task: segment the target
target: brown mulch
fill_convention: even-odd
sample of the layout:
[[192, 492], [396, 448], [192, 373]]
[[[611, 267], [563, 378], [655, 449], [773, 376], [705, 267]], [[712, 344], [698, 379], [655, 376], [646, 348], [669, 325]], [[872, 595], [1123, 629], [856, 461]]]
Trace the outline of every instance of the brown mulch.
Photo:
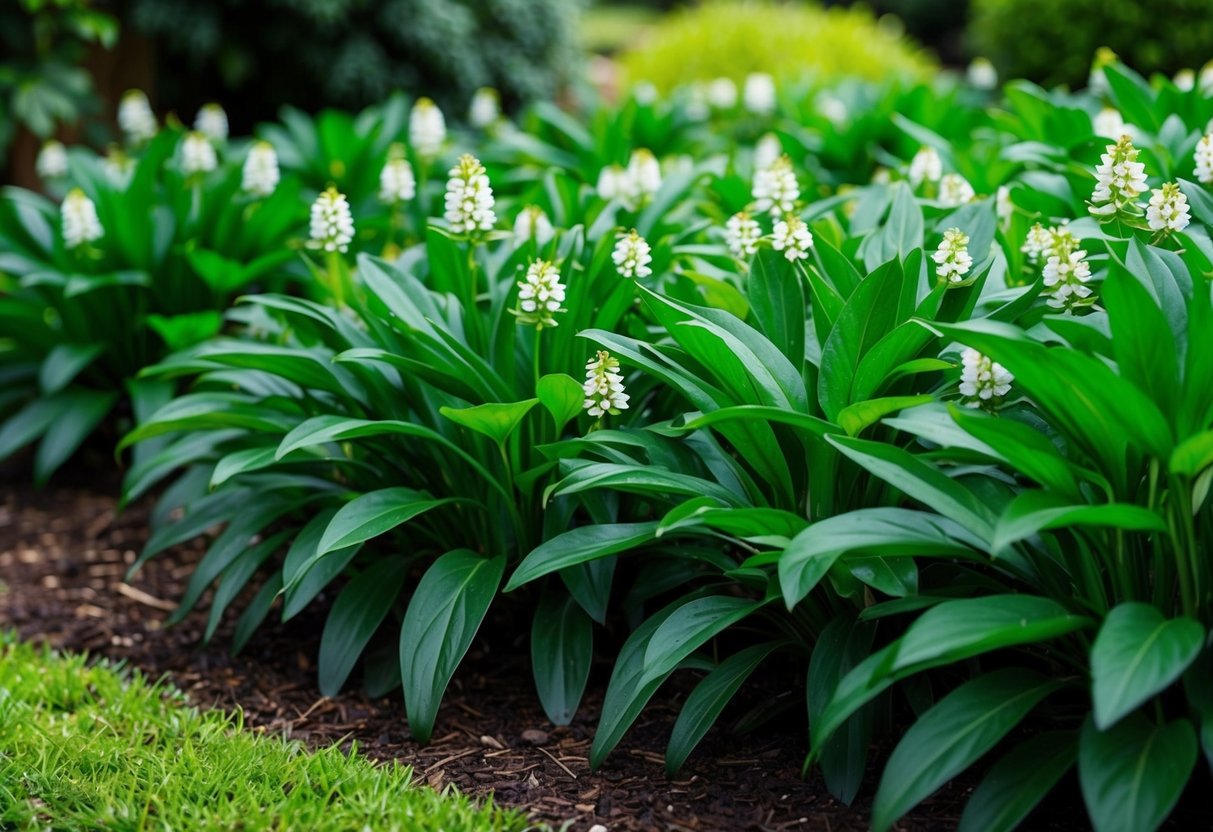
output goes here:
[[[86, 489], [30, 490], [20, 486], [0, 486], [0, 629], [14, 628], [24, 638], [125, 662], [156, 678], [164, 674], [199, 706], [243, 710], [245, 725], [317, 744], [357, 742], [360, 751], [376, 759], [395, 759], [413, 767], [419, 780], [436, 787], [452, 785], [472, 795], [493, 795], [497, 803], [524, 808], [536, 821], [583, 831], [598, 823], [612, 830], [864, 830], [875, 772], [854, 808], [833, 801], [816, 773], [801, 779], [805, 728], [799, 705], [763, 728], [739, 737], [715, 728], [677, 777], [666, 778], [662, 760], [666, 739], [688, 687], [673, 682], [656, 697], [599, 773], [589, 771], [588, 753], [609, 667], [598, 667], [573, 725], [558, 729], [545, 718], [532, 689], [525, 640], [481, 639], [465, 660], [444, 701], [432, 742], [422, 747], [409, 738], [400, 691], [373, 701], [355, 689], [330, 699], [316, 693], [314, 664], [323, 616], [311, 611], [286, 624], [267, 623], [238, 657], [227, 655], [228, 623], [209, 646], [201, 644], [206, 611], [195, 611], [180, 626], [162, 627], [202, 549], [197, 545], [180, 547], [151, 561], [128, 585], [122, 577], [146, 537], [147, 506], [137, 506], [117, 515], [114, 498]], [[896, 826], [898, 830], [953, 830], [972, 783], [947, 786]], [[1072, 802], [1038, 811], [1034, 829], [1073, 830], [1088, 828], [1080, 808]], [[508, 631], [510, 627], [485, 627], [484, 631]]]

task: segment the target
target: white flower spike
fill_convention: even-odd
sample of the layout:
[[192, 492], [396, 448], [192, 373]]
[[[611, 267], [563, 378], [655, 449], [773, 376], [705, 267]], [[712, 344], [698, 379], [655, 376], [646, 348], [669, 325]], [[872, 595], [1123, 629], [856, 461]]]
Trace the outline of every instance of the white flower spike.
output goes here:
[[379, 200], [385, 204], [392, 205], [412, 200], [416, 193], [416, 182], [412, 166], [407, 159], [404, 144], [394, 143], [389, 148], [388, 158], [380, 173], [379, 188]]
[[518, 310], [514, 311], [520, 323], [533, 326], [537, 329], [558, 326], [555, 315], [564, 312], [563, 305], [566, 295], [566, 288], [560, 281], [560, 273], [557, 264], [551, 261], [535, 260], [529, 266], [523, 280], [518, 282]]
[[777, 91], [774, 78], [768, 73], [752, 73], [745, 79], [743, 91], [743, 101], [746, 109], [753, 113], [760, 115], [770, 115], [775, 111], [777, 102]]
[[1010, 392], [1015, 377], [1002, 366], [972, 348], [966, 348], [962, 354], [962, 369], [959, 391], [965, 400], [964, 405], [971, 408], [983, 407], [992, 408]]
[[1175, 181], [1164, 184], [1161, 188], [1153, 190], [1146, 211], [1146, 219], [1150, 229], [1167, 235], [1184, 230], [1190, 224], [1190, 210], [1187, 199]]
[[757, 211], [769, 213], [776, 218], [794, 211], [800, 193], [798, 183], [789, 158], [785, 155], [778, 158], [771, 166], [757, 170], [754, 174], [752, 192]]
[[1068, 228], [1062, 226], [1049, 231], [1051, 239], [1046, 262], [1042, 274], [1045, 293], [1049, 307], [1071, 311], [1075, 308], [1092, 304], [1095, 300], [1093, 290], [1087, 285], [1091, 278], [1090, 264], [1085, 260], [1087, 252], [1078, 248], [1078, 240]]
[[1100, 217], [1111, 217], [1121, 213], [1135, 213], [1139, 208], [1136, 199], [1147, 190], [1147, 182], [1143, 163], [1137, 161], [1139, 152], [1133, 145], [1129, 136], [1123, 134], [1116, 144], [1107, 146], [1105, 153], [1101, 157], [1101, 163], [1096, 169], [1097, 183], [1091, 198], [1090, 213]]
[[213, 102], [204, 105], [200, 108], [195, 118], [194, 129], [205, 136], [214, 143], [221, 143], [226, 141], [229, 135], [229, 123], [227, 115], [222, 106]]
[[440, 152], [446, 137], [446, 127], [443, 113], [431, 99], [424, 97], [417, 99], [410, 112], [409, 121], [409, 142], [418, 155], [424, 158], [432, 158]]
[[471, 235], [477, 232], [491, 230], [496, 222], [494, 207], [495, 201], [486, 170], [479, 160], [469, 154], [464, 154], [450, 171], [446, 189], [444, 216], [453, 231], [457, 234]]
[[273, 145], [266, 141], [257, 141], [250, 149], [242, 167], [242, 191], [260, 198], [271, 196], [280, 180], [279, 162]]
[[942, 178], [942, 161], [938, 153], [934, 148], [922, 145], [913, 158], [909, 166], [907, 177], [912, 187], [917, 187], [927, 182], [936, 182]]
[[785, 258], [790, 262], [808, 258], [808, 254], [814, 243], [813, 237], [806, 224], [800, 217], [790, 214], [785, 215], [783, 219], [775, 223], [772, 238], [772, 246], [777, 251], [783, 252]]
[[654, 196], [660, 188], [662, 180], [660, 165], [653, 153], [647, 149], [641, 148], [633, 151], [625, 172], [624, 185], [625, 205], [631, 210], [635, 210]]
[[757, 251], [758, 243], [762, 237], [762, 231], [757, 221], [753, 219], [747, 211], [742, 211], [730, 217], [726, 223], [725, 234], [726, 243], [733, 256], [740, 259], [747, 259]]
[[211, 142], [202, 132], [192, 131], [186, 135], [182, 141], [181, 150], [181, 170], [187, 176], [203, 175], [214, 171], [218, 165], [217, 155]]
[[1198, 142], [1194, 153], [1195, 169], [1195, 177], [1203, 184], [1213, 184], [1213, 133], [1209, 133], [1201, 138]]
[[625, 278], [643, 278], [652, 274], [652, 269], [648, 266], [652, 262], [651, 249], [646, 240], [634, 229], [628, 233], [621, 235], [612, 252], [612, 259], [620, 275]]
[[514, 225], [514, 234], [518, 243], [534, 240], [538, 245], [544, 245], [554, 236], [554, 228], [542, 208], [536, 205], [528, 205], [519, 212]]
[[1020, 250], [1026, 255], [1029, 262], [1034, 265], [1039, 262], [1041, 256], [1052, 244], [1052, 231], [1038, 222], [1034, 224], [1028, 232], [1026, 239]]
[[967, 249], [969, 238], [960, 228], [950, 228], [945, 231], [943, 239], [933, 255], [933, 259], [937, 266], [937, 273], [940, 280], [952, 284], [959, 284], [972, 267], [972, 258]]
[[158, 131], [158, 123], [145, 94], [139, 90], [130, 90], [122, 97], [118, 110], [118, 123], [129, 144], [136, 145], [144, 143], [154, 137]]
[[104, 235], [104, 230], [99, 220], [95, 205], [80, 188], [75, 188], [68, 193], [61, 206], [62, 235], [66, 249], [73, 250], [98, 240]]
[[43, 144], [35, 163], [35, 170], [40, 179], [44, 181], [60, 179], [66, 176], [68, 172], [68, 158], [65, 146], [60, 141], [50, 140]]
[[583, 406], [591, 416], [600, 418], [607, 414], [616, 415], [628, 408], [629, 397], [625, 390], [618, 360], [610, 356], [609, 352], [599, 351], [586, 365], [586, 380], [583, 386], [584, 400]]
[[468, 116], [469, 124], [478, 129], [485, 129], [494, 124], [501, 117], [500, 100], [497, 90], [489, 87], [481, 87], [475, 91], [469, 105]]
[[962, 175], [955, 173], [950, 173], [943, 176], [940, 182], [939, 195], [938, 199], [941, 205], [948, 207], [959, 207], [973, 200], [975, 192], [970, 183]]
[[335, 187], [331, 186], [321, 194], [312, 205], [310, 217], [310, 234], [312, 247], [328, 252], [346, 253], [354, 235], [354, 225], [348, 201], [345, 196], [337, 191]]

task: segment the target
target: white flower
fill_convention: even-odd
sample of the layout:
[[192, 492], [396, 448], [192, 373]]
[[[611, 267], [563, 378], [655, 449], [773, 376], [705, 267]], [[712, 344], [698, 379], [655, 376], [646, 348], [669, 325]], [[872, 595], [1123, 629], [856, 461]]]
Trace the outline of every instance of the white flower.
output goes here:
[[688, 88], [685, 109], [686, 116], [693, 121], [702, 121], [707, 119], [710, 114], [707, 86], [701, 82], [694, 82]]
[[1197, 85], [1203, 95], [1213, 95], [1213, 61], [1209, 61], [1203, 66], [1198, 75], [1197, 81]]
[[1032, 264], [1038, 263], [1040, 256], [1052, 245], [1052, 231], [1038, 222], [1033, 225], [1027, 235], [1025, 242], [1020, 250], [1024, 253]]
[[1207, 184], [1213, 183], [1213, 133], [1209, 133], [1201, 138], [1198, 142], [1194, 153], [1195, 167], [1195, 175], [1200, 183]]
[[1094, 97], [1104, 97], [1109, 92], [1109, 85], [1104, 70], [1109, 65], [1115, 63], [1118, 59], [1116, 54], [1110, 49], [1106, 47], [1100, 47], [1095, 53], [1088, 79], [1088, 92]]
[[1170, 182], [1153, 191], [1146, 211], [1147, 224], [1151, 230], [1169, 233], [1181, 231], [1189, 225], [1190, 221], [1188, 201], [1176, 182]]
[[1138, 207], [1136, 200], [1147, 188], [1144, 164], [1137, 161], [1139, 152], [1133, 145], [1129, 136], [1123, 135], [1115, 145], [1108, 145], [1105, 152], [1101, 157], [1101, 163], [1096, 169], [1097, 184], [1092, 194], [1090, 212], [1098, 216], [1110, 216], [1126, 209], [1132, 210]]
[[1126, 133], [1126, 124], [1118, 110], [1105, 106], [1092, 120], [1093, 131], [1097, 136], [1107, 138], [1118, 138]]
[[118, 123], [130, 144], [140, 144], [153, 138], [158, 130], [158, 123], [145, 94], [139, 90], [130, 90], [123, 95], [118, 110]]
[[907, 176], [912, 186], [917, 187], [926, 182], [936, 182], [942, 177], [942, 161], [938, 153], [934, 148], [927, 146], [921, 146], [911, 161]]
[[335, 187], [330, 186], [327, 190], [321, 193], [311, 207], [310, 222], [310, 235], [313, 247], [328, 252], [347, 252], [354, 235], [354, 225], [348, 201], [345, 196], [337, 191]]
[[746, 110], [761, 115], [770, 115], [776, 108], [776, 85], [773, 77], [766, 73], [752, 73], [745, 78], [743, 93], [743, 100]]
[[623, 200], [629, 209], [633, 210], [657, 193], [662, 181], [660, 165], [653, 153], [647, 149], [641, 148], [633, 151], [625, 172]]
[[769, 167], [758, 169], [754, 174], [752, 192], [756, 205], [756, 209], [761, 212], [768, 212], [774, 216], [779, 216], [793, 211], [800, 194], [797, 180], [790, 161], [787, 156], [781, 156]]
[[800, 217], [789, 214], [774, 224], [772, 246], [777, 251], [782, 251], [786, 259], [791, 262], [807, 258], [809, 249], [813, 246], [813, 237], [807, 226]]
[[944, 233], [943, 239], [932, 257], [937, 266], [937, 273], [940, 280], [955, 284], [960, 283], [971, 268], [973, 260], [967, 249], [969, 238], [960, 228], [949, 228]]
[[558, 326], [555, 315], [564, 311], [562, 306], [566, 296], [565, 287], [560, 281], [560, 272], [555, 262], [535, 259], [529, 266], [523, 280], [518, 282], [518, 309], [514, 312], [520, 323], [534, 326], [538, 329]]
[[1186, 68], [1178, 71], [1174, 77], [1173, 82], [1180, 91], [1185, 92], [1192, 91], [1196, 85], [1196, 73], [1191, 69]]
[[710, 82], [706, 88], [706, 99], [713, 108], [724, 110], [731, 109], [736, 105], [738, 97], [737, 84], [729, 77], [719, 77]]
[[410, 112], [409, 121], [409, 139], [410, 143], [419, 156], [429, 158], [437, 155], [441, 149], [446, 137], [445, 119], [441, 111], [430, 98], [422, 97], [415, 102]]
[[223, 108], [217, 103], [212, 102], [202, 106], [197, 113], [194, 125], [194, 129], [205, 136], [214, 143], [221, 143], [226, 141], [229, 135], [229, 125], [228, 118]]
[[966, 399], [965, 406], [975, 408], [984, 405], [992, 405], [1009, 393], [1015, 377], [1002, 366], [972, 348], [966, 348], [962, 354], [962, 370], [959, 387], [960, 394]]
[[274, 146], [267, 141], [259, 141], [252, 145], [244, 162], [242, 170], [242, 190], [252, 195], [263, 198], [273, 194], [280, 179], [279, 163]]
[[626, 394], [618, 360], [610, 356], [609, 352], [604, 350], [599, 352], [586, 364], [586, 380], [583, 386], [584, 400], [583, 406], [591, 416], [601, 417], [606, 414], [617, 415], [623, 410], [628, 409], [628, 401], [630, 397]]
[[778, 137], [773, 133], [768, 132], [761, 136], [755, 147], [754, 158], [754, 170], [760, 170], [773, 166], [783, 153], [782, 145]]
[[552, 225], [542, 208], [536, 205], [528, 205], [522, 209], [517, 216], [514, 226], [514, 234], [520, 244], [531, 239], [540, 245], [545, 244], [555, 233]]
[[399, 143], [393, 143], [389, 149], [388, 158], [380, 173], [379, 186], [379, 198], [381, 202], [391, 205], [413, 199], [416, 193], [416, 181], [412, 167], [407, 159], [404, 146]]
[[727, 219], [725, 233], [726, 244], [735, 257], [743, 259], [753, 255], [757, 249], [757, 245], [762, 236], [762, 231], [757, 221], [753, 219], [747, 211], [741, 211]]
[[659, 97], [658, 89], [650, 81], [639, 81], [632, 89], [632, 96], [637, 103], [643, 106], [650, 106], [656, 103]]
[[1090, 265], [1085, 259], [1087, 252], [1077, 248], [1078, 241], [1070, 230], [1064, 226], [1051, 230], [1047, 261], [1042, 272], [1044, 291], [1049, 306], [1068, 310], [1094, 302], [1093, 292], [1087, 284], [1091, 277]]
[[958, 173], [950, 173], [943, 176], [940, 182], [938, 201], [945, 207], [958, 207], [971, 201], [975, 196], [975, 191], [967, 180]]
[[986, 58], [977, 56], [969, 65], [966, 72], [968, 83], [976, 89], [987, 90], [994, 89], [998, 83], [998, 75], [994, 65]]
[[626, 189], [626, 181], [627, 177], [625, 169], [618, 165], [609, 165], [600, 171], [596, 187], [596, 191], [602, 199], [607, 200], [623, 197]]
[[1011, 199], [1011, 192], [1008, 186], [1003, 185], [998, 187], [995, 200], [996, 211], [996, 215], [1000, 223], [1004, 225], [1010, 221], [1014, 212], [1014, 205]]
[[187, 176], [206, 174], [216, 169], [218, 161], [214, 147], [205, 135], [197, 131], [192, 131], [184, 137], [181, 147], [181, 170]]
[[892, 180], [891, 172], [887, 167], [877, 166], [873, 171], [871, 179], [872, 184], [877, 184], [888, 185]]
[[634, 229], [628, 233], [620, 235], [612, 253], [612, 259], [620, 275], [626, 278], [647, 277], [653, 273], [649, 265], [652, 261], [651, 249], [646, 240]]
[[36, 174], [44, 181], [58, 179], [66, 176], [68, 172], [68, 158], [65, 146], [60, 141], [50, 140], [43, 144], [35, 163]]
[[66, 248], [74, 249], [100, 239], [104, 233], [94, 204], [81, 189], [75, 188], [68, 193], [61, 206], [61, 214], [62, 234]]
[[457, 234], [472, 234], [478, 231], [489, 231], [497, 221], [493, 208], [495, 201], [486, 170], [479, 160], [469, 154], [464, 154], [450, 171], [446, 189], [444, 216], [453, 231]]
[[495, 89], [488, 87], [481, 87], [475, 91], [469, 104], [468, 119], [470, 124], [475, 128], [482, 129], [489, 127], [499, 119], [501, 114], [499, 95]]
[[133, 162], [118, 144], [111, 144], [108, 148], [106, 156], [102, 163], [103, 170], [111, 183], [123, 189], [127, 184], [130, 173], [133, 168]]

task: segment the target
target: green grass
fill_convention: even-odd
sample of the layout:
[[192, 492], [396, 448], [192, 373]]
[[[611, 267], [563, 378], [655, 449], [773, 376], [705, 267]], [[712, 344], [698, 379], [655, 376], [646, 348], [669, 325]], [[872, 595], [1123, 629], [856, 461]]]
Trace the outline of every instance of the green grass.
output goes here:
[[181, 692], [105, 665], [90, 665], [83, 656], [62, 656], [17, 642], [0, 633], [0, 829], [109, 830], [366, 830], [499, 830], [507, 832], [529, 828], [521, 814], [477, 804], [454, 792], [439, 793], [411, 782], [411, 770], [397, 764], [379, 766], [334, 747], [310, 753], [302, 744], [244, 731], [239, 717], [188, 707]]

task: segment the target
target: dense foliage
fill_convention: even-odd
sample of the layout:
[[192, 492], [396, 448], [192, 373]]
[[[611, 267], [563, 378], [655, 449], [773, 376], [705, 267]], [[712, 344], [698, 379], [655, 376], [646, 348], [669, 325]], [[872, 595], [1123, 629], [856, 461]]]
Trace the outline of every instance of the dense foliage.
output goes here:
[[[546, 103], [477, 133], [439, 135], [429, 102], [396, 100], [356, 115], [289, 113], [257, 134], [269, 144], [219, 143], [232, 158], [274, 147], [291, 204], [313, 200], [310, 224], [284, 226], [282, 274], [228, 309], [221, 330], [146, 356], [137, 383], [175, 396], [140, 412], [120, 448], [144, 449], [126, 474], [126, 499], [161, 494], [141, 563], [179, 542], [212, 534], [177, 616], [209, 599], [209, 637], [234, 608], [236, 648], [271, 614], [289, 619], [323, 596], [329, 604], [318, 664], [321, 691], [337, 692], [361, 663], [363, 684], [378, 695], [401, 684], [411, 732], [424, 741], [433, 730], [445, 688], [490, 610], [527, 615], [536, 691], [554, 723], [573, 719], [603, 635], [622, 633], [590, 758], [599, 767], [673, 673], [697, 678], [674, 727], [666, 761], [675, 771], [753, 675], [791, 668], [806, 681], [791, 692], [808, 714], [807, 757], [842, 801], [859, 793], [872, 740], [909, 721], [876, 788], [873, 825], [882, 831], [952, 777], [982, 760], [993, 763], [961, 819], [966, 830], [1012, 829], [1074, 768], [1097, 830], [1153, 830], [1168, 816], [1203, 755], [1213, 763], [1211, 510], [1213, 194], [1213, 97], [1106, 63], [1098, 97], [1013, 83], [996, 93], [938, 83], [787, 84], [727, 102], [684, 89], [573, 115]], [[54, 259], [80, 235], [70, 195], [57, 231], [49, 206], [12, 192], [0, 219], [12, 291], [3, 308], [71, 309], [87, 320], [109, 312], [66, 302], [93, 278]], [[226, 204], [223, 167], [183, 187], [157, 154], [192, 138], [169, 135], [132, 148], [147, 204]], [[13, 402], [41, 383], [41, 402], [57, 400], [54, 337], [31, 325], [5, 342]], [[226, 264], [245, 262], [203, 227], [163, 250], [206, 248]], [[102, 264], [122, 253], [108, 213], [86, 243]], [[66, 185], [87, 186], [99, 160], [76, 150]], [[792, 700], [784, 694], [758, 710], [769, 717]], [[145, 283], [177, 279], [167, 264]]]

